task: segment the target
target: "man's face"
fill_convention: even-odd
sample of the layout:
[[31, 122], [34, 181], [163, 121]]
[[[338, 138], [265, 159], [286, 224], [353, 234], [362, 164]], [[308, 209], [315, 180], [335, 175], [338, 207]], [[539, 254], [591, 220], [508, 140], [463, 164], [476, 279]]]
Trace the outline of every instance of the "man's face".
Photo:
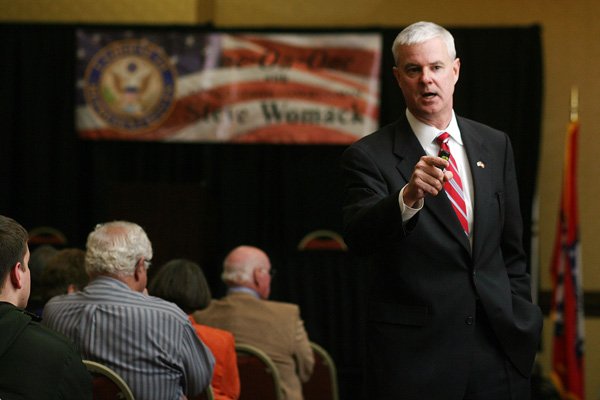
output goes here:
[[394, 69], [394, 74], [401, 89], [408, 108], [420, 121], [437, 127], [444, 130], [450, 121], [452, 113], [454, 88], [459, 76], [460, 63], [459, 59], [452, 60], [449, 55], [445, 44], [441, 38], [435, 38], [419, 44], [401, 46], [398, 50], [397, 65]]

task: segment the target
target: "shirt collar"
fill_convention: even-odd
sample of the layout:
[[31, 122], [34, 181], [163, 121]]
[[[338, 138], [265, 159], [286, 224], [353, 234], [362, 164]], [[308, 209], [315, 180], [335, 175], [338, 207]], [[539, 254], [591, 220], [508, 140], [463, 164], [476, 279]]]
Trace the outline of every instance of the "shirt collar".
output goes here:
[[238, 293], [244, 293], [249, 294], [259, 299], [260, 299], [260, 297], [258, 293], [254, 290], [247, 287], [239, 286], [233, 286], [228, 288], [227, 293], [227, 294]]
[[421, 143], [434, 143], [435, 138], [442, 132], [448, 132], [453, 140], [462, 146], [463, 142], [454, 111], [452, 109], [452, 117], [448, 126], [445, 130], [441, 131], [437, 128], [426, 124], [418, 120], [407, 108], [406, 111], [406, 116], [411, 127], [416, 136]]
[[105, 275], [99, 275], [96, 277], [86, 285], [86, 287], [92, 284], [107, 284], [113, 286], [119, 286], [133, 291], [126, 283], [118, 279], [111, 276]]

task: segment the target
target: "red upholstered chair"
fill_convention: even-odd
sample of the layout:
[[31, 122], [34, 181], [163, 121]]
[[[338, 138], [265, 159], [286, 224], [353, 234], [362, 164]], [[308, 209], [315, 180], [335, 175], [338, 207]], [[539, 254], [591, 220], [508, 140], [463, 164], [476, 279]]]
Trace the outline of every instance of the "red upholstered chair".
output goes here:
[[83, 360], [83, 362], [92, 376], [93, 388], [93, 400], [134, 400], [134, 397], [126, 382], [114, 371], [108, 367], [100, 363], [88, 360]]
[[305, 400], [339, 400], [338, 384], [337, 379], [337, 372], [335, 364], [328, 352], [323, 348], [315, 343], [311, 342], [311, 346], [314, 354], [315, 362], [313, 373], [308, 381], [302, 384], [303, 395]]
[[275, 365], [268, 355], [261, 350], [253, 346], [241, 344], [236, 344], [236, 349], [241, 391], [239, 400], [282, 400], [282, 394], [279, 373]]

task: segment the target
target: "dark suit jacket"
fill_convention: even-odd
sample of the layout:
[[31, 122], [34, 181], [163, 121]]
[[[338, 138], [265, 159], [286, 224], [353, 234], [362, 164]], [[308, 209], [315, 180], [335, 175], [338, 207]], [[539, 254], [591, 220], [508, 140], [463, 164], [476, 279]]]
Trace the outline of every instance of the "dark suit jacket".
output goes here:
[[423, 209], [403, 226], [398, 201], [399, 190], [407, 183], [419, 158], [425, 154], [404, 116], [399, 120], [356, 142], [344, 152], [342, 159], [346, 188], [344, 211], [345, 240], [352, 251], [373, 257], [367, 321], [367, 369], [370, 390], [376, 399], [460, 399], [468, 377], [467, 371], [473, 349], [474, 321], [478, 296], [504, 352], [521, 374], [528, 376], [531, 372], [542, 325], [540, 309], [531, 302], [530, 285], [522, 243], [522, 224], [512, 147], [506, 134], [474, 121], [457, 117], [472, 174], [474, 190], [474, 217], [472, 250], [445, 193], [426, 198]]

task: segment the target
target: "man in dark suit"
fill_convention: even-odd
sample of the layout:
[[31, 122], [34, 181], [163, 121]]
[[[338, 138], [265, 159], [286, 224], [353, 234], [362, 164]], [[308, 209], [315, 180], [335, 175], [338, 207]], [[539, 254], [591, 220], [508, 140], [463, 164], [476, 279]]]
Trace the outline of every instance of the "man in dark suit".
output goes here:
[[[367, 320], [367, 370], [369, 397], [377, 400], [394, 399], [492, 400], [529, 399], [529, 380], [542, 326], [541, 311], [531, 302], [530, 285], [522, 242], [522, 225], [512, 147], [506, 134], [482, 124], [455, 115], [453, 108], [453, 91], [459, 76], [460, 62], [455, 53], [453, 38], [447, 30], [433, 23], [418, 22], [401, 31], [393, 45], [395, 61], [394, 73], [407, 105], [405, 116], [356, 142], [346, 150], [342, 158], [346, 189], [344, 212], [345, 240], [352, 251], [373, 257]], [[443, 145], [436, 138], [442, 133], [450, 134]]]

